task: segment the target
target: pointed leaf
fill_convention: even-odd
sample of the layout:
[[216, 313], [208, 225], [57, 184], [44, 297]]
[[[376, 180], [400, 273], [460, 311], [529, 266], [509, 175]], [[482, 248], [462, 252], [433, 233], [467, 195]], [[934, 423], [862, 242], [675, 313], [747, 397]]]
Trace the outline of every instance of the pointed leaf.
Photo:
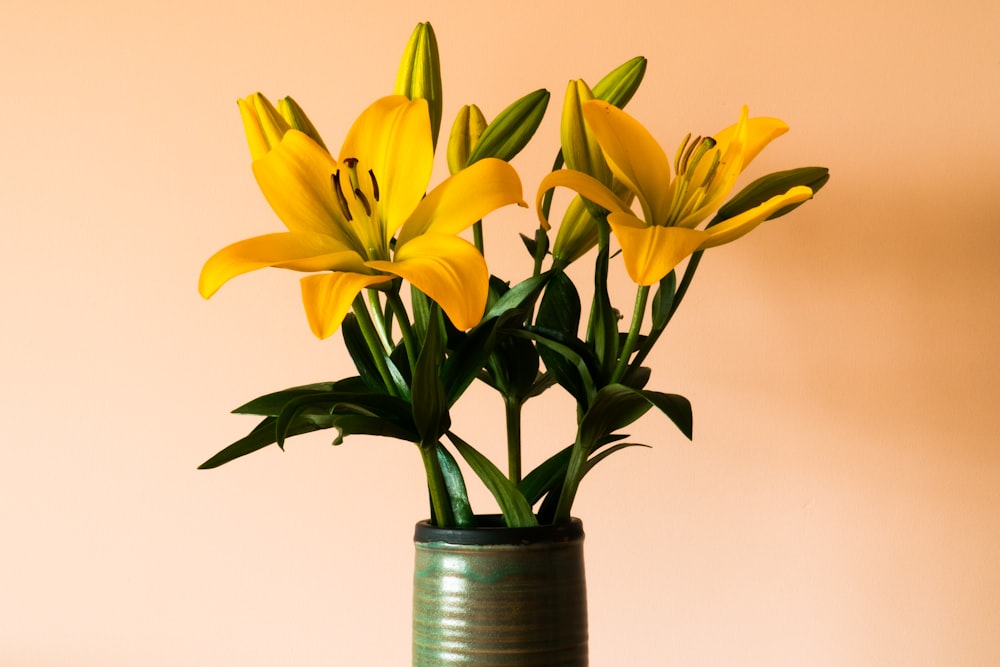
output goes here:
[[449, 405], [440, 376], [440, 369], [444, 358], [443, 339], [444, 335], [440, 309], [435, 305], [432, 310], [426, 334], [414, 370], [412, 393], [413, 418], [420, 436], [421, 446], [433, 446], [447, 430], [450, 425]]
[[538, 525], [537, 519], [527, 501], [517, 488], [490, 460], [469, 444], [454, 434], [449, 432], [448, 437], [462, 456], [492, 494], [500, 507], [508, 527], [526, 527]]
[[[257, 427], [246, 436], [226, 447], [200, 465], [198, 469], [211, 469], [275, 443], [277, 439], [277, 435], [275, 427], [275, 418], [269, 417], [259, 423]], [[302, 417], [288, 429], [288, 434], [300, 434], [330, 428], [333, 418], [311, 415]]]
[[437, 455], [448, 492], [454, 520], [456, 527], [471, 527], [475, 525], [475, 517], [468, 498], [468, 493], [462, 472], [456, 461], [443, 445], [437, 444]]

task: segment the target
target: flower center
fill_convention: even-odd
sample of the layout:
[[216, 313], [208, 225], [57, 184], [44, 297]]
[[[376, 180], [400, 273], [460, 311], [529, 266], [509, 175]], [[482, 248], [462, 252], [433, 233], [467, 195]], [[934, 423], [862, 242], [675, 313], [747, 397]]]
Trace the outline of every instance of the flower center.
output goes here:
[[673, 193], [669, 216], [664, 224], [669, 226], [684, 218], [701, 204], [704, 199], [718, 168], [721, 152], [715, 149], [717, 142], [713, 137], [696, 137], [693, 142], [689, 133], [682, 142], [676, 154], [674, 163], [675, 177], [672, 187]]
[[374, 171], [370, 169], [359, 178], [358, 158], [346, 158], [342, 163], [343, 167], [332, 174], [332, 185], [335, 197], [348, 224], [347, 232], [356, 244], [358, 252], [368, 259], [388, 259], [388, 241], [385, 234], [385, 226], [379, 211], [380, 191]]

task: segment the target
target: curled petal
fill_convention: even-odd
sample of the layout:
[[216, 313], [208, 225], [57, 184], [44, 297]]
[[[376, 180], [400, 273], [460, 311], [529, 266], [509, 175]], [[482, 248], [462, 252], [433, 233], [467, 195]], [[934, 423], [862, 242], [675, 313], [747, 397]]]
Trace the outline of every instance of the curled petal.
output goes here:
[[[744, 141], [742, 167], [744, 170], [751, 162], [769, 143], [789, 130], [789, 126], [779, 119], [768, 117], [755, 117], [745, 119], [746, 131]], [[739, 122], [728, 127], [714, 135], [718, 148], [724, 151], [737, 133]], [[747, 113], [745, 106], [743, 113]]]
[[612, 212], [629, 213], [629, 207], [607, 187], [589, 175], [574, 170], [562, 169], [548, 173], [542, 180], [539, 186], [536, 197], [536, 208], [541, 226], [547, 230], [551, 227], [543, 215], [542, 202], [547, 191], [556, 187], [567, 187], [597, 205]]
[[626, 184], [639, 200], [645, 217], [648, 221], [665, 220], [669, 212], [668, 184], [671, 177], [670, 163], [662, 148], [646, 128], [628, 114], [606, 102], [598, 101], [589, 101], [582, 104], [584, 117], [602, 149], [609, 165], [616, 178]]
[[628, 274], [635, 283], [645, 286], [653, 285], [666, 276], [674, 267], [699, 248], [709, 235], [704, 231], [676, 227], [656, 226], [648, 226], [642, 221], [630, 214], [612, 213], [608, 216], [608, 222], [622, 249], [622, 255]]
[[339, 327], [350, 308], [355, 297], [365, 288], [392, 279], [384, 275], [365, 275], [353, 273], [334, 272], [317, 274], [304, 277], [301, 281], [301, 288], [303, 303], [311, 330], [319, 339], [325, 339], [334, 333]]
[[397, 275], [408, 281], [440, 305], [445, 313], [457, 328], [467, 330], [479, 322], [485, 309], [489, 275], [485, 260], [475, 247], [459, 237], [443, 234], [426, 234], [412, 239], [405, 246], [398, 248], [393, 261], [370, 261], [366, 263], [369, 267]]
[[215, 253], [204, 265], [199, 278], [199, 292], [205, 298], [210, 298], [226, 281], [259, 268], [274, 267], [303, 271], [311, 271], [337, 269], [342, 270], [354, 270], [367, 273], [361, 257], [352, 250], [337, 242], [334, 238], [320, 234], [281, 232], [246, 239], [232, 244]]
[[803, 186], [797, 186], [790, 189], [784, 194], [775, 196], [755, 207], [709, 228], [707, 232], [707, 237], [699, 249], [706, 249], [734, 241], [749, 232], [772, 215], [787, 206], [803, 202], [811, 198], [813, 193], [809, 187]]
[[424, 234], [457, 234], [498, 208], [512, 204], [526, 205], [522, 200], [522, 185], [516, 172], [507, 162], [494, 158], [485, 158], [445, 180], [424, 197], [403, 225], [397, 240], [397, 248]]

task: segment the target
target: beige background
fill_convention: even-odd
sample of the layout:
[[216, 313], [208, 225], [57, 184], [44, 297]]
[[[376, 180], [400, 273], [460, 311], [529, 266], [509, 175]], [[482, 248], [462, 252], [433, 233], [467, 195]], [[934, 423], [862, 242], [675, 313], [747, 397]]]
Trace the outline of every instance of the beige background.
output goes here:
[[[261, 272], [232, 283], [206, 304], [194, 290], [200, 264], [223, 243], [277, 228], [253, 181], [234, 99], [254, 91], [297, 96], [335, 147], [362, 106], [390, 89], [401, 49], [415, 22], [430, 19], [440, 36], [449, 118], [462, 102], [476, 101], [490, 115], [527, 90], [547, 86], [557, 108], [568, 78], [596, 78], [634, 54], [651, 59], [645, 86], [630, 108], [668, 146], [689, 130], [708, 134], [734, 121], [740, 105], [787, 120], [794, 129], [760, 157], [752, 173], [808, 164], [827, 164], [834, 176], [827, 190], [805, 208], [707, 256], [688, 301], [654, 360], [654, 386], [691, 397], [697, 417], [693, 444], [651, 414], [633, 433], [656, 448], [622, 452], [588, 477], [576, 510], [587, 526], [593, 665], [1000, 665], [1000, 463], [997, 374], [1000, 144], [1000, 6], [991, 0], [792, 2], [392, 2], [39, 0], [0, 8], [3, 262], [0, 268], [3, 433], [0, 472], [0, 666], [401, 665], [408, 663], [412, 524], [426, 513], [419, 457], [406, 443], [355, 440], [335, 451], [325, 435], [255, 455], [214, 472], [195, 472], [198, 463], [252, 425], [226, 411], [250, 397], [278, 387], [334, 378], [348, 367], [338, 339], [319, 342], [308, 333], [293, 273]], [[517, 279], [529, 270], [514, 235], [533, 229], [531, 213], [513, 211], [489, 220], [487, 257], [498, 271]], [[458, 426], [488, 451], [500, 451], [499, 402], [479, 391], [463, 402]], [[571, 437], [565, 402], [552, 398], [529, 409], [534, 461]], [[531, 193], [556, 149], [558, 113], [550, 113], [534, 147], [515, 162]], [[615, 292], [628, 303], [632, 293], [619, 278]]]

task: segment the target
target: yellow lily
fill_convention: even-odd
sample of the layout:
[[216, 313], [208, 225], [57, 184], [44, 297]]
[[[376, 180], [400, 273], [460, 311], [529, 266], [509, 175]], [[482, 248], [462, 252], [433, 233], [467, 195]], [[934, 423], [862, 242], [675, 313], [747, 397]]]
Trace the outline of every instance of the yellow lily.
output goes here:
[[767, 144], [788, 130], [788, 126], [778, 119], [762, 117], [750, 118], [744, 106], [738, 122], [713, 136], [691, 140], [690, 135], [682, 142], [672, 167], [664, 151], [644, 126], [625, 112], [603, 101], [585, 101], [581, 106], [587, 125], [594, 135], [613, 174], [640, 203], [641, 217], [632, 211], [628, 202], [591, 175], [570, 169], [553, 171], [540, 183], [536, 203], [542, 225], [548, 227], [547, 221], [542, 217], [540, 205], [546, 191], [557, 186], [567, 187], [608, 211], [608, 223], [622, 250], [623, 261], [632, 280], [643, 287], [655, 284], [693, 252], [730, 242], [745, 234], [782, 208], [811, 198], [812, 189], [799, 185], [744, 212], [707, 229], [696, 229], [724, 203], [740, 174]]
[[407, 280], [439, 304], [457, 328], [467, 329], [479, 322], [486, 305], [489, 273], [481, 253], [456, 235], [498, 207], [521, 202], [521, 182], [511, 166], [500, 160], [486, 158], [447, 179], [425, 195], [432, 171], [433, 149], [427, 102], [394, 95], [378, 99], [361, 114], [350, 129], [337, 160], [306, 133], [292, 128], [263, 95], [257, 94], [239, 102], [253, 161], [252, 170], [266, 199], [288, 230], [243, 240], [220, 250], [205, 263], [199, 281], [199, 292], [207, 299], [231, 278], [267, 266], [314, 273], [301, 279], [303, 303], [312, 332], [322, 339], [335, 333], [356, 296], [365, 288], [386, 285], [398, 277]]

